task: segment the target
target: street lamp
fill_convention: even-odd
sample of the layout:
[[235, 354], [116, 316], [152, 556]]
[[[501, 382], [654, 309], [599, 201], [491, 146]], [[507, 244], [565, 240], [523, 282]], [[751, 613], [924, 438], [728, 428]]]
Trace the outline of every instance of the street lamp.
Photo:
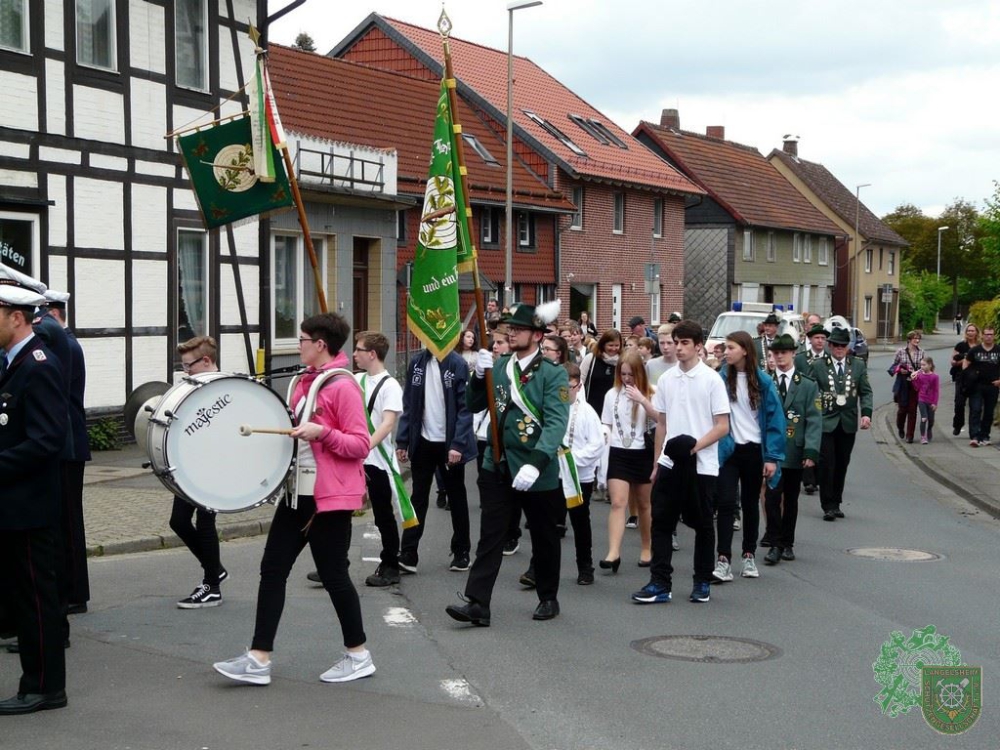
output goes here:
[[512, 140], [513, 134], [513, 119], [512, 115], [513, 101], [513, 17], [516, 10], [542, 5], [542, 0], [513, 0], [507, 4], [509, 18], [508, 31], [507, 72], [506, 176], [505, 259], [505, 277], [504, 306], [510, 306], [513, 302], [512, 259], [512, 242], [513, 224], [512, 220], [513, 184], [512, 166], [513, 156]]
[[856, 185], [856, 215], [854, 240], [856, 247], [854, 254], [854, 289], [852, 311], [852, 325], [856, 327], [861, 328], [857, 313], [859, 299], [860, 277], [860, 270], [858, 266], [861, 245], [859, 229], [860, 211], [860, 189], [871, 186], [870, 183]]
[[937, 279], [940, 283], [941, 269], [941, 250], [942, 232], [949, 230], [949, 226], [942, 226], [937, 229]]

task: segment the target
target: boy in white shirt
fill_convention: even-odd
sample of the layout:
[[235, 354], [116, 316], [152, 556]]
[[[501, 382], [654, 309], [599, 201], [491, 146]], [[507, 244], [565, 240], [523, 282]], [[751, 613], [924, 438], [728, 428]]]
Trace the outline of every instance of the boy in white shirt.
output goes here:
[[690, 599], [694, 602], [708, 602], [715, 557], [715, 539], [713, 516], [719, 467], [717, 441], [729, 432], [730, 405], [724, 383], [717, 373], [701, 361], [698, 350], [704, 342], [701, 324], [686, 320], [678, 323], [672, 332], [678, 365], [660, 376], [653, 402], [658, 416], [654, 446], [657, 462], [653, 469], [652, 512], [652, 556], [649, 583], [631, 596], [637, 603], [666, 603], [672, 599], [672, 553], [671, 534], [679, 518], [695, 528], [696, 534], [694, 553], [694, 585]]

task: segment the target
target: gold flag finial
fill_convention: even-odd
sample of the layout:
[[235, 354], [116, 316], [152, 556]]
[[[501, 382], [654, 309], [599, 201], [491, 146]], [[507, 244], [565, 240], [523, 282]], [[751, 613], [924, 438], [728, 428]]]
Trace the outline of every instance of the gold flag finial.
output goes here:
[[255, 47], [259, 48], [259, 44], [261, 37], [259, 30], [250, 22], [248, 25], [248, 35]]
[[453, 27], [452, 23], [446, 12], [443, 1], [442, 4], [442, 10], [438, 20], [437, 27], [442, 37], [446, 39], [448, 38]]

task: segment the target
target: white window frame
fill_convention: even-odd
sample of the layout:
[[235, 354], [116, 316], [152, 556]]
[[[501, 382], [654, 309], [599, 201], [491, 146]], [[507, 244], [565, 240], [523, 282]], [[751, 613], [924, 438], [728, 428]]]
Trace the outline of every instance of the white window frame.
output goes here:
[[574, 186], [571, 190], [571, 201], [576, 208], [575, 213], [571, 215], [571, 221], [570, 230], [579, 231], [583, 229], [584, 215], [584, 208], [583, 204], [584, 198], [584, 186]]
[[792, 259], [793, 263], [797, 263], [801, 262], [802, 250], [802, 235], [799, 233], [793, 233], [793, 238]]
[[[500, 229], [499, 210], [492, 207], [486, 207], [482, 209], [480, 216], [480, 245], [498, 245], [500, 242]], [[494, 236], [494, 228], [497, 234]]]
[[743, 239], [742, 260], [745, 262], [754, 262], [755, 258], [754, 253], [754, 235], [752, 229], [745, 229], [743, 232]]
[[865, 251], [865, 273], [871, 273], [873, 266], [873, 248], [867, 248]]
[[463, 132], [462, 137], [464, 141], [488, 166], [499, 167], [500, 165], [496, 158], [490, 152], [479, 140], [474, 134]]
[[[23, 221], [31, 224], [32, 246], [30, 250], [30, 275], [36, 278], [39, 276], [40, 250], [40, 216], [36, 213], [30, 213], [7, 211], [0, 211], [0, 220]], [[2, 252], [2, 246], [0, 246], [0, 263], [14, 267], [7, 255]]]
[[766, 258], [767, 262], [772, 263], [776, 261], [776, 247], [775, 234], [773, 231], [769, 231], [767, 235]]
[[181, 270], [180, 255], [181, 235], [188, 235], [195, 236], [201, 239], [204, 272], [201, 282], [204, 299], [204, 331], [202, 332], [192, 329], [195, 336], [203, 335], [207, 336], [211, 335], [210, 322], [211, 298], [210, 275], [210, 246], [208, 233], [202, 229], [194, 227], [178, 227], [176, 231], [177, 275], [174, 281], [174, 285], [178, 295], [174, 324], [174, 329], [180, 338], [180, 276]]
[[[293, 349], [297, 346], [299, 323], [305, 316], [305, 303], [306, 271], [309, 263], [302, 233], [290, 230], [276, 230], [271, 233], [270, 242], [270, 264], [271, 283], [269, 311], [272, 344], [274, 348]], [[277, 286], [275, 256], [278, 237], [283, 238], [291, 238], [295, 240], [295, 268], [292, 276], [296, 281], [294, 327], [293, 336], [289, 338], [276, 336], [276, 297]], [[320, 276], [323, 281], [324, 294], [329, 296], [327, 285], [327, 268], [328, 248], [334, 240], [333, 236], [313, 235], [313, 240], [320, 267]], [[309, 289], [311, 294], [313, 288], [310, 284]]]
[[625, 226], [625, 194], [621, 191], [617, 191], [613, 193], [613, 225], [612, 234], [624, 234]]
[[873, 300], [872, 296], [866, 296], [864, 300], [864, 309], [863, 318], [865, 322], [870, 322], [872, 319], [872, 314]]
[[658, 286], [656, 290], [650, 296], [650, 307], [649, 314], [650, 326], [658, 326], [660, 322], [661, 292]]
[[888, 266], [887, 275], [891, 276], [894, 275], [895, 267], [895, 258], [896, 252], [890, 250], [888, 254]]
[[21, 36], [22, 46], [18, 47], [14, 46], [10, 46], [0, 43], [0, 49], [22, 53], [30, 53], [30, 36], [29, 9], [27, 0], [0, 0], [0, 3], [6, 2], [14, 4], [19, 4], [21, 7]]
[[75, 32], [77, 40], [76, 47], [76, 61], [78, 65], [96, 69], [117, 72], [117, 15], [116, 0], [108, 0], [110, 11], [110, 48], [107, 53], [111, 63], [107, 66], [91, 61], [81, 59], [81, 47], [79, 43], [80, 29], [80, 3], [89, 3], [95, 0], [75, 0]]
[[517, 234], [517, 244], [518, 248], [531, 249], [537, 247], [535, 219], [533, 214], [527, 211], [521, 211], [516, 213], [516, 225], [515, 230]]
[[658, 239], [663, 237], [663, 222], [664, 200], [661, 198], [654, 198], [653, 207], [653, 237]]
[[803, 263], [812, 263], [812, 236], [808, 234], [805, 234], [803, 240]]
[[[194, 0], [200, 4], [202, 26], [201, 51], [202, 68], [201, 73], [201, 81], [197, 83], [179, 81], [177, 68], [175, 63], [175, 84], [180, 88], [198, 91], [209, 91], [209, 13], [208, 0]], [[178, 31], [178, 14], [181, 0], [174, 0], [174, 37], [175, 61], [181, 58], [182, 54], [186, 57], [186, 51], [179, 50], [178, 45], [181, 37]]]
[[818, 265], [823, 266], [829, 265], [829, 237], [820, 237], [818, 241], [817, 261]]
[[552, 284], [537, 284], [535, 287], [535, 293], [536, 305], [555, 300], [556, 299], [557, 291], [556, 286]]

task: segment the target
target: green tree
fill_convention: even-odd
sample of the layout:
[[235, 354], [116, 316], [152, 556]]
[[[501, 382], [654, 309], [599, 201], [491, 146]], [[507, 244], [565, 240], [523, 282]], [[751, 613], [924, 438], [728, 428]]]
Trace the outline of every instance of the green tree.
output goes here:
[[994, 181], [994, 194], [985, 200], [985, 209], [979, 218], [979, 231], [984, 263], [989, 270], [989, 274], [994, 277], [1000, 276], [1000, 182]]
[[933, 330], [938, 312], [952, 297], [951, 281], [942, 275], [940, 281], [934, 273], [924, 270], [915, 270], [909, 260], [904, 256], [903, 266], [900, 281], [900, 320], [901, 330], [922, 329], [928, 331]]
[[316, 47], [313, 39], [307, 32], [300, 32], [296, 38], [293, 47], [307, 52], [316, 52]]

